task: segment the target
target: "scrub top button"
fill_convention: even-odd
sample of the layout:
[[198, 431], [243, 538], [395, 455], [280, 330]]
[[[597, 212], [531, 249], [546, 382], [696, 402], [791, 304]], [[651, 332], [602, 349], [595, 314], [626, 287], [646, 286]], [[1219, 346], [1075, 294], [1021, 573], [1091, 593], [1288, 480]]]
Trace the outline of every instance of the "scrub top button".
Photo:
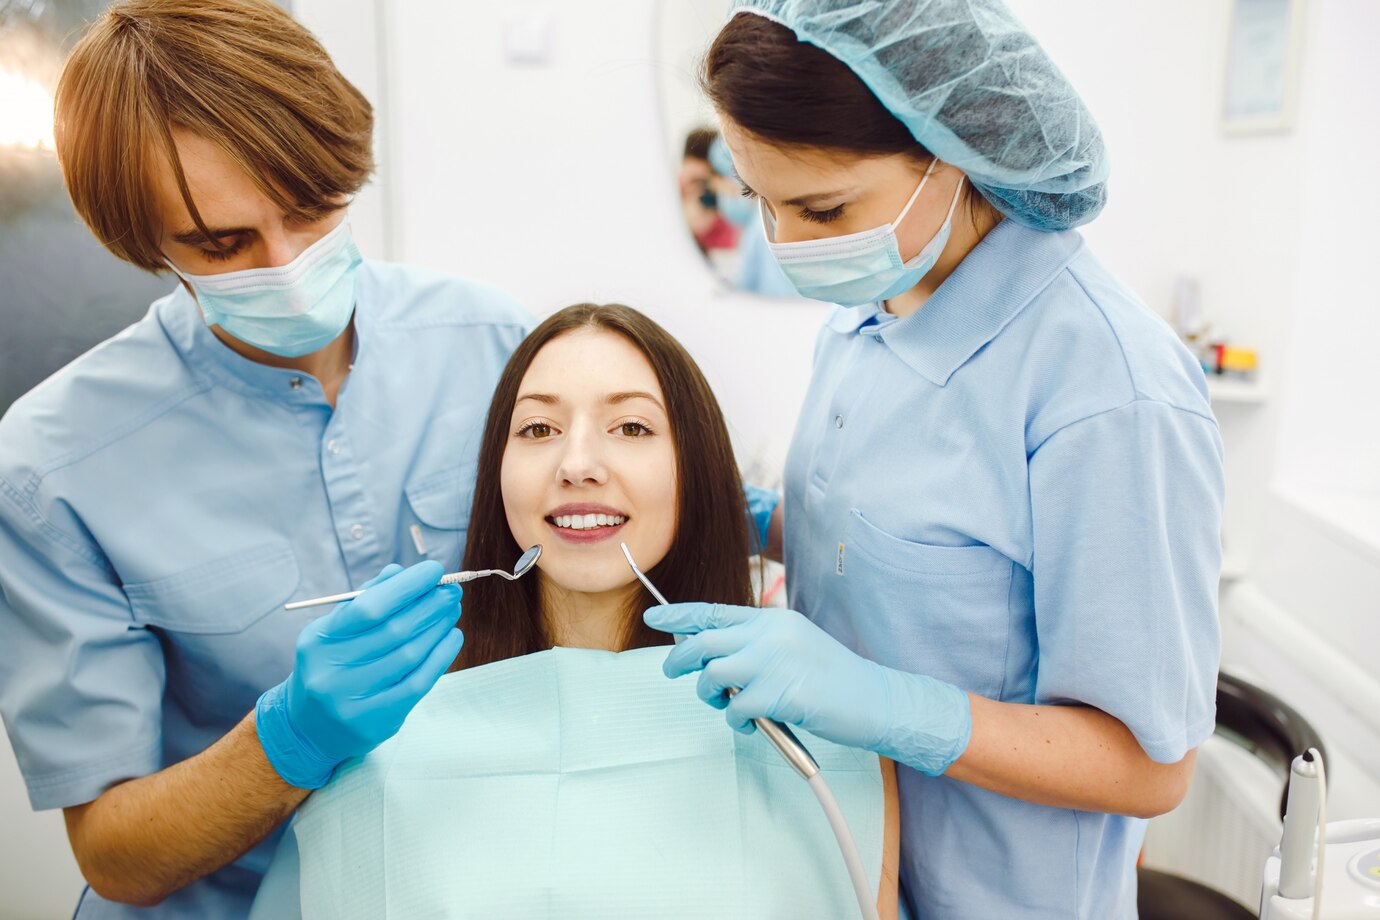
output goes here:
[[841, 414], [836, 416], [834, 422], [836, 429], [842, 429], [844, 425], [844, 418]]
[[356, 540], [359, 540], [363, 538], [365, 534], [365, 528], [360, 524], [354, 524], [349, 529], [349, 533], [352, 538]]
[[289, 379], [289, 383], [290, 387], [295, 390], [301, 388], [303, 381], [300, 376], [295, 376]]
[[333, 456], [338, 455], [341, 450], [338, 440], [332, 439], [326, 445], [328, 452]]

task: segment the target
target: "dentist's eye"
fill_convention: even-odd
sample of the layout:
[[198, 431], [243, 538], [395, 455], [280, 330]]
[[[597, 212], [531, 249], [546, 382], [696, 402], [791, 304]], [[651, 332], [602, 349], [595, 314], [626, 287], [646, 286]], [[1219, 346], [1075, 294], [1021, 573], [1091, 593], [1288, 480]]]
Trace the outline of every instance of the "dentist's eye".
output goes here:
[[545, 422], [534, 420], [526, 423], [518, 429], [515, 435], [516, 437], [532, 439], [542, 439], [550, 437], [553, 433], [552, 426]]
[[844, 206], [840, 205], [824, 211], [814, 211], [803, 207], [799, 212], [801, 219], [811, 222], [820, 223], [828, 223], [836, 220], [841, 217], [844, 211]]
[[228, 260], [241, 252], [244, 247], [244, 241], [240, 240], [223, 250], [207, 249], [199, 249], [200, 255], [208, 261], [221, 262]]

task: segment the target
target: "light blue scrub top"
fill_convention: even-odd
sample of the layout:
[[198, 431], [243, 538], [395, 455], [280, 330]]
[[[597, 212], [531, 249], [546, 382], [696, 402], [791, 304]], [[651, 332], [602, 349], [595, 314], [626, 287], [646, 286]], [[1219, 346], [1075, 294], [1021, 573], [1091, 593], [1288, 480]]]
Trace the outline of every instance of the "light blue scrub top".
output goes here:
[[[355, 588], [393, 561], [408, 565], [429, 557], [453, 567], [465, 541], [480, 433], [499, 372], [530, 327], [530, 316], [495, 289], [422, 270], [366, 261], [358, 273], [355, 363], [332, 412], [315, 378], [243, 359], [214, 337], [191, 297], [181, 289], [154, 304], [145, 319], [78, 359], [18, 401], [0, 422], [0, 708], [35, 810], [89, 803], [113, 783], [158, 771], [205, 749], [245, 717], [263, 690], [283, 680], [292, 668], [296, 635], [321, 609], [284, 612], [283, 602]], [[111, 903], [86, 890], [77, 917], [184, 917], [205, 920], [246, 916], [279, 833], [230, 865], [147, 910]]]
[[[887, 666], [940, 678], [987, 698], [1016, 703], [1089, 704], [1125, 722], [1153, 761], [1174, 763], [1213, 732], [1220, 641], [1217, 608], [1223, 478], [1221, 444], [1200, 368], [1165, 324], [1112, 277], [1073, 231], [1042, 234], [1007, 219], [984, 239], [917, 313], [901, 321], [874, 306], [836, 310], [818, 339], [812, 382], [786, 465], [786, 550], [791, 603], [852, 649]], [[1029, 804], [950, 779], [899, 767], [903, 894], [916, 920], [992, 918], [1117, 920], [1136, 916], [1134, 863], [1144, 834], [1144, 820]]]

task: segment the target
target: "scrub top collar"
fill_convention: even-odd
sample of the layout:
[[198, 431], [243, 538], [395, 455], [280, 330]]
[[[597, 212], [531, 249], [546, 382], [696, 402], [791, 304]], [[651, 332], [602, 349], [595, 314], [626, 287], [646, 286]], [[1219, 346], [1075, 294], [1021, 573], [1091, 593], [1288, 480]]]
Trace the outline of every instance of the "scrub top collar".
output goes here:
[[[170, 340], [192, 372], [216, 384], [247, 395], [291, 403], [315, 404], [324, 402], [324, 394], [318, 381], [309, 374], [297, 370], [260, 364], [236, 352], [215, 336], [191, 294], [180, 283], [159, 314]], [[373, 322], [369, 310], [360, 308], [360, 303], [366, 300], [366, 270], [362, 265], [356, 280], [357, 300], [353, 319], [355, 331], [352, 365], [357, 364], [372, 331]]]
[[918, 312], [902, 320], [884, 312], [879, 304], [837, 309], [827, 323], [835, 333], [873, 335], [883, 342], [899, 359], [937, 386], [945, 386], [955, 371], [989, 342], [1068, 265], [1083, 247], [1082, 236], [1075, 231], [1039, 232], [1009, 219], [1001, 222], [975, 247]]

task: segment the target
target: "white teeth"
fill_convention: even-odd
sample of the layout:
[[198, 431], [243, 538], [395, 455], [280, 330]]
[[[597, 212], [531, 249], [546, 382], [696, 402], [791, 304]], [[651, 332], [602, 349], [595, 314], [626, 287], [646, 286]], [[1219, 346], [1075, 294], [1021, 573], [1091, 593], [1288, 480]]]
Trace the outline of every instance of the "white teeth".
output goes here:
[[618, 526], [626, 522], [627, 518], [623, 516], [602, 514], [585, 514], [583, 515], [567, 515], [555, 516], [551, 519], [557, 527], [575, 530], [587, 530], [605, 526]]

